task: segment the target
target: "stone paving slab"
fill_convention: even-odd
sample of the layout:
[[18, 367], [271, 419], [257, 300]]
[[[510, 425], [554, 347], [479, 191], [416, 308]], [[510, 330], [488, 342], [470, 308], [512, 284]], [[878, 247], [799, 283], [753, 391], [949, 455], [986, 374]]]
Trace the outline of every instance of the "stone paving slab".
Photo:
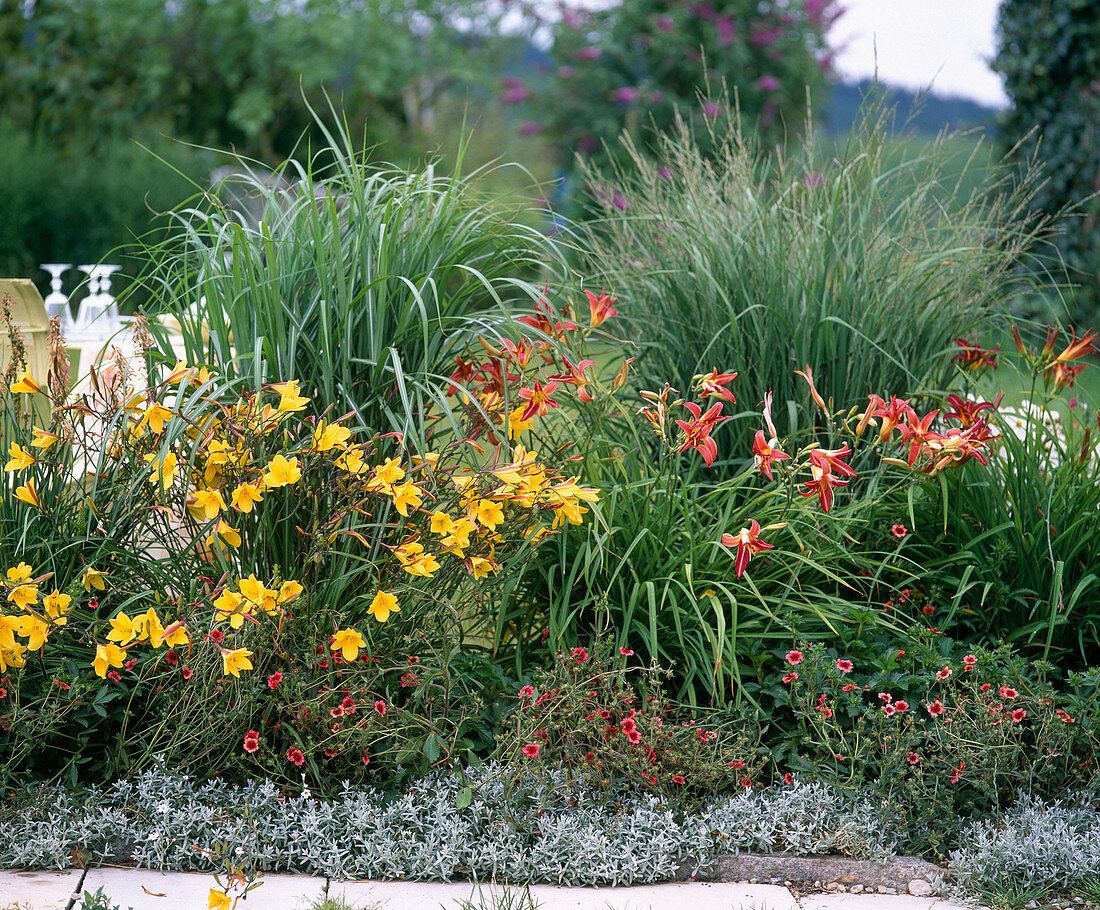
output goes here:
[[13, 905], [25, 910], [66, 910], [81, 880], [82, 870], [77, 869], [64, 872], [24, 872], [10, 871], [0, 872], [0, 908], [6, 908]]
[[[213, 875], [177, 872], [169, 873], [147, 870], [101, 868], [89, 870], [81, 891], [94, 892], [102, 886], [106, 895], [123, 910], [202, 910], [207, 907], [210, 888], [216, 887]], [[304, 910], [324, 896], [326, 879], [317, 877], [272, 874], [264, 876], [263, 885], [246, 895], [239, 905], [240, 910]]]
[[917, 897], [908, 895], [860, 894], [831, 893], [806, 895], [799, 900], [800, 910], [972, 910], [963, 905], [940, 898], [932, 897]]
[[[785, 887], [770, 885], [713, 883], [672, 883], [656, 885], [609, 888], [554, 887], [549, 885], [515, 886], [507, 889], [513, 900], [508, 906], [529, 910], [533, 907], [539, 910], [799, 910], [799, 905]], [[475, 907], [492, 908], [494, 896], [499, 900], [505, 889], [500, 886], [476, 885], [470, 883], [344, 882], [332, 881], [329, 886], [329, 897], [343, 899], [354, 907], [376, 910], [456, 910], [472, 899]]]

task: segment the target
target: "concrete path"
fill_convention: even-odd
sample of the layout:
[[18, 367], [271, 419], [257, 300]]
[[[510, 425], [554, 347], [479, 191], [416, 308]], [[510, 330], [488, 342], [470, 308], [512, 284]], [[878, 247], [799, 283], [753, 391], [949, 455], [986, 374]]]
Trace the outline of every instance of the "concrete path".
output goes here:
[[[612, 888], [569, 888], [544, 885], [508, 887], [464, 883], [346, 882], [297, 875], [268, 875], [261, 885], [239, 902], [238, 910], [308, 910], [326, 898], [341, 901], [354, 910], [966, 910], [961, 905], [931, 897], [920, 898], [908, 895], [828, 893], [801, 896], [780, 885], [695, 882]], [[207, 910], [212, 875], [103, 868], [55, 873], [0, 872], [0, 910], [83, 910], [82, 894], [102, 888], [110, 903], [124, 910]]]

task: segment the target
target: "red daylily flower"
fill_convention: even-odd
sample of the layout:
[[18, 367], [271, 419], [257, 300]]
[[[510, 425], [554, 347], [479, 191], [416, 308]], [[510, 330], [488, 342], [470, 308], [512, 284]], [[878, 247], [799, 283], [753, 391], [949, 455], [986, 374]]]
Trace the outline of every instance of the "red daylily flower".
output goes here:
[[973, 371], [982, 372], [988, 369], [997, 369], [996, 357], [999, 353], [999, 347], [987, 351], [977, 345], [960, 338], [956, 338], [954, 343], [963, 349], [953, 357], [952, 361], [960, 361], [965, 369]]
[[880, 441], [885, 441], [897, 426], [914, 413], [908, 400], [902, 400], [892, 396], [888, 404], [876, 395], [871, 395], [872, 402], [878, 406], [872, 412], [872, 416], [883, 419], [883, 423], [880, 429]]
[[957, 420], [963, 428], [968, 428], [973, 424], [982, 410], [997, 408], [1003, 395], [999, 393], [995, 402], [982, 402], [965, 400], [954, 394], [947, 395], [946, 400], [953, 410], [944, 413], [945, 417]]
[[562, 361], [566, 370], [563, 374], [548, 377], [549, 381], [565, 384], [571, 384], [577, 386], [577, 394], [579, 399], [584, 402], [590, 402], [594, 400], [592, 395], [588, 392], [587, 387], [588, 378], [584, 372], [588, 367], [595, 365], [594, 361], [586, 359], [581, 361], [576, 365], [571, 364], [567, 358], [562, 356]]
[[585, 291], [590, 307], [590, 326], [596, 327], [619, 312], [613, 307], [617, 301], [615, 297], [608, 296], [602, 288], [599, 297], [589, 291]]
[[791, 456], [774, 447], [776, 443], [774, 436], [769, 444], [763, 430], [758, 430], [755, 435], [753, 447], [754, 459], [754, 467], [760, 469], [770, 482], [772, 478], [771, 463], [778, 460], [790, 460]]
[[732, 404], [736, 402], [735, 395], [724, 387], [737, 377], [738, 373], [718, 374], [716, 367], [711, 374], [701, 377], [700, 389], [703, 395], [710, 397], [722, 399]]
[[717, 423], [723, 420], [732, 419], [728, 416], [721, 416], [722, 402], [715, 403], [703, 414], [699, 406], [688, 401], [682, 405], [690, 411], [694, 419], [690, 422], [677, 419], [676, 423], [685, 432], [684, 442], [678, 452], [683, 452], [690, 448], [696, 449], [702, 456], [707, 467], [711, 466], [717, 455], [717, 445], [710, 435]]
[[774, 549], [774, 545], [767, 543], [759, 538], [761, 530], [757, 521], [752, 519], [748, 528], [742, 528], [735, 536], [728, 533], [723, 534], [721, 541], [724, 546], [731, 547], [736, 546], [737, 552], [735, 559], [735, 572], [738, 579], [742, 576], [751, 557], [765, 550]]
[[522, 415], [522, 420], [528, 420], [534, 415], [545, 416], [549, 408], [559, 408], [558, 404], [551, 396], [557, 388], [557, 382], [548, 380], [546, 386], [542, 386], [540, 381], [536, 380], [532, 389], [520, 389], [518, 393], [519, 397], [527, 401], [528, 403]]
[[907, 460], [908, 466], [912, 467], [921, 449], [927, 443], [930, 433], [930, 426], [940, 412], [936, 409], [920, 419], [911, 409], [908, 415], [906, 425], [898, 427], [904, 443], [909, 443], [909, 451]]

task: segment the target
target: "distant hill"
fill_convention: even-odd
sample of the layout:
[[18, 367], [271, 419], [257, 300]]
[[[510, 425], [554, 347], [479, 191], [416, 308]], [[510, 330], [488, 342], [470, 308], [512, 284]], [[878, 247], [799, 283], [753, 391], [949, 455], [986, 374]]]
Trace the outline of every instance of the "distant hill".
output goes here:
[[875, 92], [881, 97], [885, 94], [885, 104], [894, 108], [897, 128], [923, 135], [935, 135], [945, 129], [954, 130], [992, 126], [997, 109], [963, 97], [926, 93], [920, 94], [880, 83], [876, 86], [870, 79], [856, 83], [841, 83], [834, 86], [827, 108], [821, 111], [820, 122], [825, 130], [845, 135], [857, 119], [861, 104]]

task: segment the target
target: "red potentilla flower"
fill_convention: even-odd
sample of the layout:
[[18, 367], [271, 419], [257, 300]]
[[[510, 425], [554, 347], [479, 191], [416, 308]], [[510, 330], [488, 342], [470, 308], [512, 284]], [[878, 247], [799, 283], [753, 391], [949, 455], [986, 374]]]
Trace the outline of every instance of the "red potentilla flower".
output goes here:
[[207, 638], [215, 643], [219, 643], [223, 641], [224, 635], [220, 629], [213, 629], [208, 633]]
[[6, 698], [8, 694], [8, 693], [5, 687], [0, 687], [0, 699]]
[[184, 666], [180, 668], [180, 673], [183, 679], [186, 681], [191, 679], [193, 675], [193, 671], [188, 666]]
[[965, 767], [965, 762], [960, 761], [958, 766], [953, 768], [951, 773], [950, 782], [953, 784], [958, 783], [962, 777]]
[[276, 671], [269, 676], [267, 680], [267, 687], [273, 690], [277, 688], [283, 679], [283, 673]]
[[843, 659], [838, 659], [835, 666], [844, 673], [846, 674], [851, 672], [854, 667], [853, 663], [849, 660]]
[[173, 667], [177, 665], [179, 659], [178, 655], [173, 649], [165, 653], [164, 659], [166, 664]]
[[746, 776], [742, 776], [739, 781], [739, 785], [744, 788], [750, 788], [752, 785], [752, 780]]
[[907, 760], [910, 765], [915, 765], [920, 763], [921, 759], [918, 754], [913, 752], [909, 752], [907, 756]]
[[895, 710], [899, 713], [905, 712], [909, 707], [908, 703], [903, 700], [898, 700], [894, 702], [894, 706]]
[[932, 605], [926, 605], [922, 607], [922, 613], [925, 615], [933, 615], [936, 608]]
[[357, 707], [356, 703], [349, 695], [341, 701], [341, 707], [344, 713], [350, 715], [356, 713]]
[[587, 762], [591, 762], [595, 760], [595, 754], [591, 751], [585, 752], [584, 760]]
[[323, 750], [323, 754], [326, 759], [331, 759], [335, 757], [339, 754], [339, 749], [335, 748], [326, 748]]
[[788, 772], [784, 774], [784, 778], [783, 779], [785, 784], [789, 785], [793, 783], [793, 778], [792, 774]]
[[331, 709], [330, 714], [334, 718], [343, 716], [345, 712], [339, 705]]
[[324, 659], [317, 661], [316, 665], [318, 668], [325, 669], [329, 668], [330, 664], [329, 659]]
[[246, 734], [243, 740], [243, 747], [245, 751], [251, 754], [256, 752], [259, 748], [259, 732], [255, 730], [249, 730]]
[[641, 733], [635, 729], [624, 732], [627, 740], [632, 744], [637, 744], [641, 742]]
[[589, 655], [586, 649], [582, 647], [576, 647], [571, 650], [571, 656], [577, 663], [583, 663], [587, 661], [589, 657]]
[[128, 672], [133, 670], [136, 664], [137, 660], [136, 658], [131, 658], [124, 663], [124, 669]]
[[945, 666], [940, 670], [936, 672], [936, 679], [943, 680], [949, 677], [952, 673], [950, 666]]
[[681, 785], [685, 784], [685, 779], [682, 774], [678, 774], [671, 778], [672, 782], [676, 784]]
[[850, 683], [842, 687], [842, 692], [850, 692], [858, 688], [856, 684]]
[[634, 720], [627, 718], [622, 721], [620, 725], [623, 733], [627, 734], [636, 731], [636, 724]]
[[624, 656], [633, 656], [635, 652], [631, 649], [624, 647], [620, 646], [619, 653]]
[[386, 703], [382, 700], [376, 700], [374, 704], [374, 709], [377, 714], [383, 717], [386, 715], [387, 709]]
[[884, 692], [880, 692], [878, 695], [879, 700], [885, 704], [889, 704], [893, 699], [892, 694]]
[[991, 683], [983, 683], [980, 687], [980, 692], [985, 692], [991, 688]]
[[1012, 711], [1010, 716], [1013, 721], [1019, 723], [1027, 716], [1027, 711], [1022, 708], [1017, 708]]
[[517, 692], [517, 697], [521, 699], [533, 699], [535, 696], [535, 689], [530, 685], [525, 685]]
[[106, 674], [107, 678], [115, 682], [120, 682], [121, 678], [120, 674], [115, 670], [111, 670]]
[[1013, 688], [1006, 686], [1001, 686], [999, 690], [1000, 697], [1010, 700], [1017, 698], [1018, 692]]
[[926, 709], [931, 716], [936, 717], [942, 715], [945, 709], [941, 701], [937, 698], [933, 703], [926, 705]]
[[364, 765], [369, 765], [370, 761], [370, 757], [368, 749], [364, 749], [362, 753], [361, 760]]
[[1075, 719], [1062, 709], [1057, 709], [1055, 713], [1063, 722], [1069, 724], [1075, 723]]
[[892, 717], [897, 711], [893, 704], [885, 704], [882, 709], [883, 714], [887, 717]]
[[305, 757], [301, 750], [295, 747], [289, 747], [286, 752], [286, 757], [288, 761], [299, 767], [303, 765], [305, 761]]
[[406, 687], [410, 687], [418, 685], [419, 681], [415, 674], [409, 671], [400, 678], [399, 683], [402, 688]]
[[802, 651], [797, 650], [790, 650], [785, 656], [788, 663], [793, 666], [800, 664], [803, 660], [804, 656]]
[[902, 539], [908, 535], [909, 531], [903, 524], [893, 524], [891, 527], [891, 534], [897, 539]]
[[528, 758], [535, 758], [539, 755], [540, 745], [536, 743], [530, 743], [523, 746], [522, 751], [523, 755]]
[[977, 657], [973, 654], [969, 654], [965, 656], [964, 655], [963, 660], [964, 668], [972, 668], [976, 665], [977, 661]]
[[736, 769], [743, 769], [745, 766], [743, 760], [736, 759], [727, 763], [727, 766]]
[[788, 685], [799, 678], [799, 674], [792, 671], [783, 677], [782, 680], [783, 683]]

